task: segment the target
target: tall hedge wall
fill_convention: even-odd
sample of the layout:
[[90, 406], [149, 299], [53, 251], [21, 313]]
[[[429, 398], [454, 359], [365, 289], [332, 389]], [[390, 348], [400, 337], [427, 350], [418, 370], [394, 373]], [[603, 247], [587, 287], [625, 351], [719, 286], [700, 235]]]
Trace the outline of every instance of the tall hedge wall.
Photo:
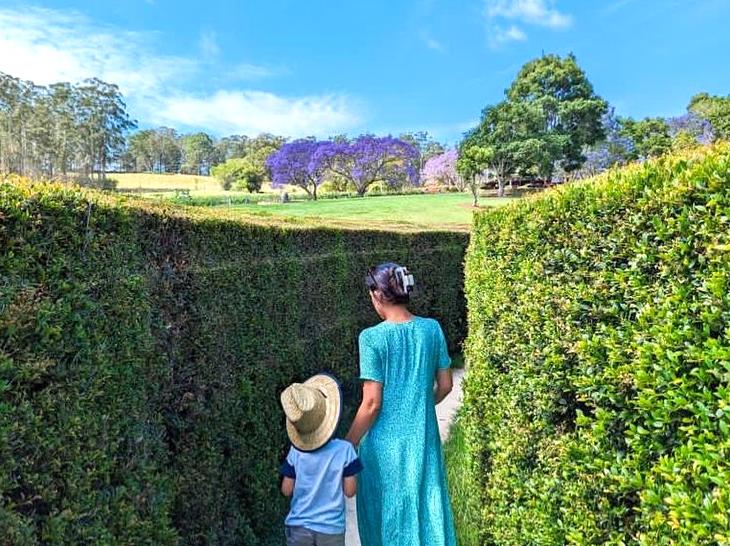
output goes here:
[[469, 329], [466, 360], [471, 367], [466, 387], [464, 420], [470, 448], [470, 469], [482, 509], [479, 523], [480, 545], [640, 544], [647, 545], [730, 545], [730, 147], [726, 144], [609, 173], [591, 181], [573, 184], [499, 211], [478, 215], [468, 253], [466, 286]]
[[440, 318], [454, 347], [465, 329], [462, 265], [467, 236], [453, 233], [392, 233], [292, 225], [263, 225], [191, 210], [152, 206], [51, 185], [34, 185], [17, 179], [0, 181], [0, 532], [2, 545], [233, 545], [280, 544], [284, 502], [278, 493], [277, 467], [287, 443], [277, 397], [283, 386], [319, 371], [331, 371], [343, 380], [349, 409], [357, 402], [355, 373], [357, 369], [356, 338], [360, 329], [377, 321], [361, 282], [367, 266], [387, 259], [405, 262], [416, 272], [420, 286], [414, 310]]

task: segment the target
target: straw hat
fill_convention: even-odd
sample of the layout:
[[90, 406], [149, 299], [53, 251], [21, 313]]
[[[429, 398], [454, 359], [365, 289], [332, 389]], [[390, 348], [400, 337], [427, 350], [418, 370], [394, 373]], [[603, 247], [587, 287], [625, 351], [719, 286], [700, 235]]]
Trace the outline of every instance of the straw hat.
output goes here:
[[301, 451], [313, 451], [321, 447], [331, 439], [339, 422], [341, 410], [341, 394], [339, 385], [334, 377], [324, 374], [319, 374], [302, 383], [293, 383], [282, 392], [280, 400], [286, 416], [286, 426], [288, 435], [293, 445]]

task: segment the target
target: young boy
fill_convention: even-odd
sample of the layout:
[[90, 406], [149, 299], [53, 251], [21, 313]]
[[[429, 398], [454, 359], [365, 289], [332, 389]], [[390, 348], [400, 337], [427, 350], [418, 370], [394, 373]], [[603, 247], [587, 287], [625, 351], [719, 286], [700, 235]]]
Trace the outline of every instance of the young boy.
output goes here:
[[281, 490], [286, 497], [292, 496], [290, 511], [285, 521], [287, 546], [345, 546], [345, 496], [352, 497], [356, 492], [356, 474], [361, 471], [362, 465], [352, 445], [346, 441], [332, 438], [339, 422], [341, 410], [341, 390], [335, 378], [321, 373], [301, 384], [296, 383], [288, 387], [281, 395], [281, 403], [286, 415], [286, 427], [292, 446], [280, 471], [283, 476]]

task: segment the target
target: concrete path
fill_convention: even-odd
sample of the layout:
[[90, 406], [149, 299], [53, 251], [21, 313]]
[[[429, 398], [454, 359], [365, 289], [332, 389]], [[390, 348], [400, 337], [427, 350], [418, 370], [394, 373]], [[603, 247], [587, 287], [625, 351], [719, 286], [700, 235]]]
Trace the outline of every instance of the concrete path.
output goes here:
[[[462, 398], [462, 382], [464, 375], [464, 369], [456, 369], [453, 371], [454, 383], [454, 388], [451, 394], [440, 404], [436, 408], [439, 430], [442, 442], [447, 439], [450, 426], [457, 411], [461, 404]], [[347, 500], [347, 523], [346, 546], [360, 546], [360, 541], [357, 529], [357, 519], [355, 498]]]

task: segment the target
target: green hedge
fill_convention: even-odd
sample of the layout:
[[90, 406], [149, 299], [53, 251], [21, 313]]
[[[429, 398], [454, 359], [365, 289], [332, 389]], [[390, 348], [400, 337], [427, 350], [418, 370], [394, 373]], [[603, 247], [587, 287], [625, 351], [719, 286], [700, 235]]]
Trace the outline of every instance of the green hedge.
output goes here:
[[454, 233], [392, 233], [246, 221], [231, 216], [123, 199], [52, 185], [34, 185], [17, 179], [0, 181], [0, 401], [0, 542], [4, 545], [227, 545], [280, 544], [282, 519], [287, 504], [278, 493], [277, 468], [287, 443], [277, 396], [285, 385], [319, 371], [331, 371], [344, 381], [349, 411], [357, 401], [357, 333], [377, 320], [362, 284], [365, 267], [386, 260], [404, 261], [414, 270], [420, 285], [415, 311], [438, 317], [455, 347], [465, 331], [462, 265], [467, 236]]
[[468, 253], [466, 286], [469, 329], [466, 351], [470, 372], [467, 382], [463, 417], [473, 481], [478, 483], [480, 545], [640, 544], [665, 545], [730, 544], [730, 160], [730, 145], [725, 144], [615, 171], [593, 180], [564, 187], [504, 209], [478, 215]]

